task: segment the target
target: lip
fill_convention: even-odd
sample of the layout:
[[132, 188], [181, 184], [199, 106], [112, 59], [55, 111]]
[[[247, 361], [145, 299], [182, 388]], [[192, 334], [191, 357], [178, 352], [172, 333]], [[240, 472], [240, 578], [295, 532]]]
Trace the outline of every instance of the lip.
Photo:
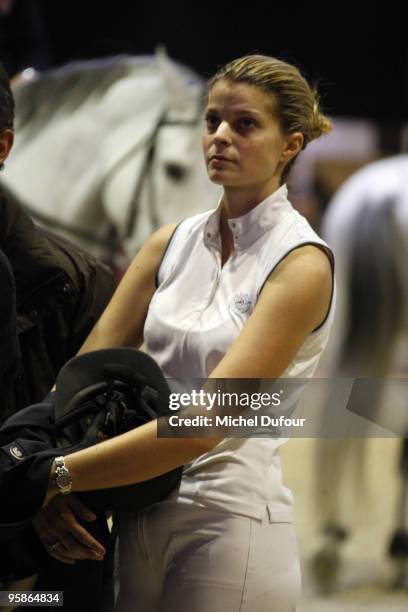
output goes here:
[[234, 161], [222, 155], [212, 155], [209, 160], [210, 161], [222, 161], [231, 162]]

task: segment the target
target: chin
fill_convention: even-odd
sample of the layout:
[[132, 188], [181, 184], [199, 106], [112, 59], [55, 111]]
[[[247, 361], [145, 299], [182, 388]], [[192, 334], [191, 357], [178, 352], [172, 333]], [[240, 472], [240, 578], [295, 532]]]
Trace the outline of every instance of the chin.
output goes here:
[[211, 170], [207, 172], [209, 173], [208, 174], [210, 181], [216, 184], [224, 184], [225, 180], [226, 180], [225, 177], [223, 177], [221, 172], [215, 172]]
[[234, 186], [234, 182], [230, 179], [228, 179], [222, 171], [217, 171], [209, 170], [208, 174], [210, 181], [214, 183], [214, 184], [221, 185], [226, 187], [230, 186]]
[[209, 174], [209, 178], [212, 183], [219, 185], [225, 185], [225, 180], [219, 177], [214, 177], [210, 175]]

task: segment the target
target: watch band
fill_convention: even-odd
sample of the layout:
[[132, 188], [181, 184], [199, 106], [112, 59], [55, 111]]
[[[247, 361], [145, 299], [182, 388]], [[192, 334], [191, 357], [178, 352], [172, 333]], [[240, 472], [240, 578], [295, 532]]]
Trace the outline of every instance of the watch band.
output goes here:
[[55, 483], [61, 493], [64, 495], [70, 494], [72, 490], [72, 478], [70, 473], [68, 469], [65, 464], [64, 456], [60, 456], [55, 458]]

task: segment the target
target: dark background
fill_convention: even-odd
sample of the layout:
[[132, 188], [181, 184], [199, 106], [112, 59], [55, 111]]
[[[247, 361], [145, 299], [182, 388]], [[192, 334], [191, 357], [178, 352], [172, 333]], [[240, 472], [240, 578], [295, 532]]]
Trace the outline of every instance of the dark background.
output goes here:
[[141, 54], [153, 53], [157, 43], [164, 43], [171, 57], [190, 66], [206, 77], [221, 64], [235, 57], [255, 51], [280, 57], [297, 64], [311, 81], [319, 80], [323, 106], [329, 114], [372, 118], [386, 125], [400, 124], [406, 119], [408, 112], [408, 50], [405, 19], [391, 3], [384, 3], [379, 10], [356, 3], [349, 5], [307, 3], [307, 8], [301, 9], [292, 2], [279, 7], [270, 1], [251, 0], [233, 2], [204, 0], [150, 1], [119, 0], [115, 2], [91, 0], [16, 0], [15, 10], [25, 8], [36, 22], [37, 43], [33, 43], [34, 31], [24, 34], [24, 28], [15, 27], [13, 38], [20, 50], [26, 45], [38, 49], [44, 44], [42, 64], [57, 65], [69, 60], [121, 53]]

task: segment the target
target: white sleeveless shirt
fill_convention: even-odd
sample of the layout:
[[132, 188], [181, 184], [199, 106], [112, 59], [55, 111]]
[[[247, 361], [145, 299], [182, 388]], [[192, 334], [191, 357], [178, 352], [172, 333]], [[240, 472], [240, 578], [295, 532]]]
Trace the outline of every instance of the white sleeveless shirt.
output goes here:
[[[166, 378], [187, 378], [206, 379], [223, 357], [239, 334], [253, 310], [263, 285], [273, 270], [290, 251], [307, 244], [316, 244], [326, 249], [332, 262], [331, 251], [312, 229], [304, 217], [294, 210], [287, 197], [287, 188], [285, 184], [242, 217], [227, 220], [233, 235], [234, 251], [221, 268], [221, 241], [219, 229], [221, 207], [189, 218], [180, 223], [170, 241], [158, 271], [158, 287], [150, 303], [144, 329], [144, 338], [147, 351], [160, 365]], [[290, 490], [283, 486], [279, 450], [285, 439], [267, 438], [226, 438], [211, 450], [185, 466], [180, 484], [167, 499], [216, 508], [260, 519], [267, 508], [271, 522], [291, 522], [293, 518], [293, 498]], [[324, 322], [308, 336], [281, 378], [308, 378], [312, 376], [328, 338], [335, 308], [335, 285], [330, 308]]]

